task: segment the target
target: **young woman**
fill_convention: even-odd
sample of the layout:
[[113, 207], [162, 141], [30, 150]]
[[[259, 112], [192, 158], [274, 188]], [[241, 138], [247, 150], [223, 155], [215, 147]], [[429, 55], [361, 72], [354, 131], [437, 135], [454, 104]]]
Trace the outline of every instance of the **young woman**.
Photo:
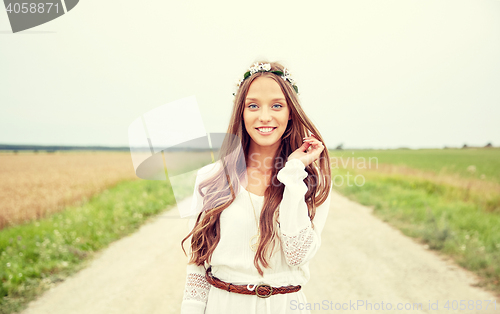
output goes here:
[[236, 313], [311, 313], [298, 305], [308, 302], [301, 288], [310, 278], [309, 263], [321, 245], [321, 233], [329, 211], [331, 190], [330, 159], [319, 132], [303, 111], [298, 98], [298, 89], [289, 72], [281, 64], [260, 62], [253, 65], [238, 84], [231, 119], [218, 161], [202, 168], [198, 171], [193, 199], [193, 206], [199, 214], [190, 223], [191, 231], [181, 243], [189, 239], [189, 260], [181, 313], [231, 314]]

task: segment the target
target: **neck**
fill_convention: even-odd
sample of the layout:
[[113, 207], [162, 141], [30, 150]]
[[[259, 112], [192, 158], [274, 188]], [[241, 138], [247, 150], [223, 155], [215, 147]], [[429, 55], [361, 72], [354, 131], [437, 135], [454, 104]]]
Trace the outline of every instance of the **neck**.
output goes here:
[[280, 145], [280, 141], [270, 146], [261, 146], [257, 144], [252, 140], [251, 141], [249, 147], [247, 162], [247, 168], [250, 167], [260, 171], [265, 174], [267, 174], [271, 172], [273, 168], [274, 159], [273, 159]]

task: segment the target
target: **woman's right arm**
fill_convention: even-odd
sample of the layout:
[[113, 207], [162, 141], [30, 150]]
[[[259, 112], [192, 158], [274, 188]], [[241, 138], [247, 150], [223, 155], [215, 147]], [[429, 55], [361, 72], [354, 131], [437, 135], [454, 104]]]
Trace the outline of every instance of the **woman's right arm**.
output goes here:
[[181, 306], [181, 314], [200, 314], [205, 313], [205, 309], [208, 298], [208, 294], [210, 289], [210, 284], [206, 281], [205, 274], [205, 269], [203, 265], [197, 266], [193, 264], [187, 264], [187, 273], [185, 286], [183, 300]]
[[[211, 286], [206, 280], [205, 275], [205, 267], [202, 265], [188, 264], [186, 270], [186, 278], [183, 299], [181, 306], [181, 314], [201, 314], [205, 313], [205, 309], [208, 298], [208, 294]], [[203, 200], [198, 191], [199, 184], [202, 179], [199, 171], [196, 178], [196, 181], [192, 201], [192, 211], [193, 209], [195, 214], [201, 212], [203, 204]], [[189, 218], [188, 228], [190, 232], [195, 225], [197, 214]], [[186, 242], [188, 259], [191, 257], [191, 242], [192, 236], [185, 241]], [[200, 217], [203, 218], [204, 214]]]

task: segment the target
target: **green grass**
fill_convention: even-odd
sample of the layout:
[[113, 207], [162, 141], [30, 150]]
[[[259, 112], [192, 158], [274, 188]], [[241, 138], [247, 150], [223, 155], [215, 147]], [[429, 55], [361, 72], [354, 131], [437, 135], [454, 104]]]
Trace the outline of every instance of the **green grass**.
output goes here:
[[[26, 304], [51, 286], [86, 266], [92, 259], [94, 253], [106, 247], [112, 242], [134, 232], [148, 219], [174, 203], [171, 187], [167, 181], [135, 180], [121, 183], [110, 189], [62, 212], [43, 219], [5, 229], [0, 231], [0, 314], [12, 313], [21, 310]], [[463, 199], [464, 192], [459, 188], [398, 174], [362, 173], [355, 169], [344, 169], [339, 165], [341, 169], [335, 169], [333, 174], [345, 175], [347, 171], [355, 175], [359, 172], [367, 179], [363, 186], [333, 186], [350, 198], [366, 205], [373, 205], [377, 216], [400, 229], [406, 234], [428, 244], [430, 249], [438, 250], [453, 257], [460, 265], [475, 272], [483, 278], [482, 285], [500, 293], [500, 216], [498, 212], [489, 210], [479, 196]], [[500, 183], [500, 149], [478, 150], [451, 150], [436, 150], [332, 151], [330, 156], [356, 157], [376, 157], [379, 163], [404, 165], [418, 169], [439, 172], [456, 173], [465, 178], [479, 178], [484, 173], [486, 180]], [[466, 170], [472, 164], [477, 170], [473, 173]]]
[[[433, 181], [432, 177], [426, 178], [413, 177], [404, 173], [385, 173], [340, 167], [331, 173], [339, 176], [334, 188], [351, 199], [365, 205], [373, 207], [375, 215], [399, 229], [405, 234], [427, 244], [430, 249], [437, 250], [451, 257], [460, 265], [478, 274], [482, 280], [479, 285], [500, 294], [500, 213], [497, 209], [499, 195], [494, 196], [492, 200], [487, 200], [479, 194], [472, 194], [459, 187]], [[462, 170], [467, 165], [474, 165], [486, 173], [489, 180], [497, 181], [499, 172], [498, 158], [500, 150], [442, 150], [389, 150], [385, 151], [355, 151], [354, 156], [377, 157], [380, 163], [404, 165], [422, 170], [439, 171], [446, 166], [449, 174], [452, 169], [456, 169], [461, 178], [476, 178], [475, 174]], [[354, 185], [352, 180], [357, 174], [365, 179], [365, 184]], [[332, 156], [353, 156], [351, 151], [334, 151]], [[351, 186], [347, 185], [345, 180], [348, 173], [350, 174]], [[344, 177], [344, 184], [340, 185], [340, 177]], [[362, 183], [360, 176], [357, 183]]]
[[134, 232], [147, 220], [175, 203], [170, 184], [166, 181], [133, 180], [123, 182], [75, 206], [69, 207], [62, 212], [43, 219], [0, 230], [0, 313], [5, 314], [21, 310], [30, 301], [47, 289], [54, 283], [60, 281], [86, 266], [96, 252], [104, 248], [114, 241]]
[[[431, 149], [409, 150], [404, 149], [392, 150], [353, 150], [331, 151], [331, 155], [335, 157], [352, 158], [356, 160], [360, 157], [365, 157], [368, 163], [368, 157], [376, 157], [372, 161], [372, 167], [376, 162], [380, 163], [399, 165], [405, 165], [412, 168], [431, 171], [452, 174], [457, 174], [465, 178], [472, 178], [481, 179], [481, 174], [487, 180], [500, 183], [500, 148], [491, 148], [489, 149]], [[467, 170], [469, 166], [475, 166], [476, 170], [473, 172]], [[342, 168], [341, 163], [338, 167]]]

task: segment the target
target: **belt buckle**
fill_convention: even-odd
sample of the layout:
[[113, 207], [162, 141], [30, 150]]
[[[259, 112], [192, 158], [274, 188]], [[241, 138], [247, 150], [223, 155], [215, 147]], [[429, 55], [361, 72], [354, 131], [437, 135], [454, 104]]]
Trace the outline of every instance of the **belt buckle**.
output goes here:
[[[255, 288], [255, 292], [258, 297], [263, 298], [267, 298], [271, 296], [273, 291], [273, 290], [272, 286], [271, 286], [267, 284], [258, 284]], [[270, 294], [264, 295], [259, 294], [258, 289], [260, 287], [266, 286], [270, 288], [269, 293]]]

